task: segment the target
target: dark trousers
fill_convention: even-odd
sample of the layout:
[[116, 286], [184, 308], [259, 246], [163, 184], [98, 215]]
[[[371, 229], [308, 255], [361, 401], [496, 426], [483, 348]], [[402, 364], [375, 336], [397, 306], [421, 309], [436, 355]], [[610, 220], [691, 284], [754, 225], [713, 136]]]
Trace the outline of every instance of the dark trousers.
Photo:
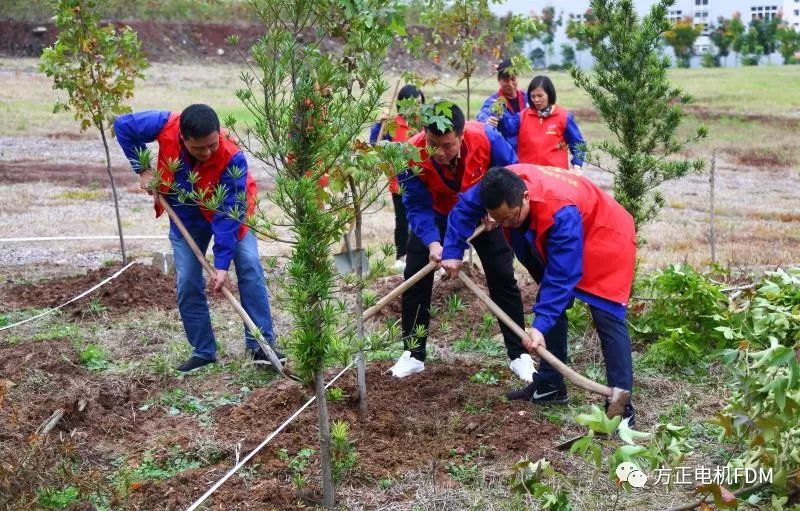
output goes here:
[[397, 259], [404, 257], [406, 253], [409, 235], [409, 227], [406, 210], [402, 200], [402, 194], [391, 193], [394, 209], [395, 220], [394, 239]]
[[[626, 321], [590, 305], [590, 310], [600, 341], [606, 368], [607, 385], [633, 391], [633, 375], [631, 341]], [[568, 341], [568, 322], [565, 310], [545, 337], [546, 349], [564, 363], [569, 364], [567, 341]], [[538, 372], [534, 374], [534, 383], [543, 383], [549, 387], [561, 387], [565, 377], [543, 359], [539, 359]], [[535, 281], [540, 285], [544, 271], [544, 266], [537, 253], [526, 251], [525, 255], [531, 255], [522, 262]], [[625, 416], [632, 414], [634, 409], [631, 402], [626, 407]], [[567, 310], [573, 305], [574, 300], [568, 304]]]
[[[519, 289], [514, 275], [513, 260], [513, 253], [498, 228], [476, 237], [472, 242], [483, 266], [490, 295], [493, 301], [520, 326], [524, 328], [523, 306]], [[409, 340], [416, 344], [410, 351], [414, 358], [424, 361], [426, 357], [427, 330], [430, 319], [430, 307], [434, 276], [433, 271], [402, 295], [402, 328], [405, 348], [409, 351]], [[409, 278], [429, 263], [429, 252], [427, 246], [412, 232], [409, 237], [406, 255], [405, 279]], [[500, 321], [500, 328], [503, 335], [509, 359], [514, 360], [525, 352], [520, 339]], [[446, 218], [437, 217], [437, 224], [443, 240], [446, 227]], [[423, 325], [425, 332], [421, 337], [414, 336], [417, 325]]]
[[[626, 321], [593, 306], [589, 306], [600, 341], [606, 368], [607, 385], [632, 391], [633, 383], [633, 370], [632, 365], [631, 342]], [[555, 325], [545, 337], [547, 350], [564, 363], [569, 363], [567, 350], [568, 330], [568, 323], [566, 314], [561, 314]], [[560, 386], [563, 382], [563, 376], [542, 358], [538, 368], [538, 372], [534, 374], [534, 382], [544, 382], [548, 386]]]

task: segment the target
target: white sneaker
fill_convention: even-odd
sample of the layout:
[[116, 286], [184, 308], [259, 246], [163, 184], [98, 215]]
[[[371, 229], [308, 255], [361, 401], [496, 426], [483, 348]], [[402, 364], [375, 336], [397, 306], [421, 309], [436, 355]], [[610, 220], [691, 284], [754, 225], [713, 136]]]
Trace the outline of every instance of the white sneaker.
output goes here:
[[393, 376], [399, 378], [403, 378], [410, 375], [418, 373], [423, 371], [425, 367], [423, 362], [411, 357], [411, 351], [404, 351], [402, 355], [390, 370]]
[[533, 375], [536, 371], [532, 357], [529, 354], [525, 353], [510, 363], [510, 369], [521, 379], [529, 383], [533, 382]]
[[393, 269], [399, 272], [403, 272], [405, 268], [406, 263], [405, 263], [404, 259], [397, 259], [393, 265]]

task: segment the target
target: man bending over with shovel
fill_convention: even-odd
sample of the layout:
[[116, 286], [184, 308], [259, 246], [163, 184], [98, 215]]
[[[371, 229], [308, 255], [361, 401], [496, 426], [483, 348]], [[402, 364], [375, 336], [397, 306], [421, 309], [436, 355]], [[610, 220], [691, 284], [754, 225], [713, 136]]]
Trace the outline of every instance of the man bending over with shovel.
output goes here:
[[[207, 105], [193, 104], [180, 113], [165, 111], [146, 111], [124, 115], [115, 119], [114, 128], [119, 143], [140, 179], [140, 188], [150, 190], [155, 183], [153, 170], [140, 168], [138, 152], [146, 149], [146, 143], [157, 141], [159, 146], [157, 167], [159, 171], [161, 185], [158, 193], [163, 194], [202, 252], [206, 251], [213, 235], [214, 275], [208, 286], [212, 293], [220, 292], [223, 286], [231, 287], [228, 272], [231, 262], [235, 265], [242, 306], [271, 346], [275, 344], [267, 288], [254, 236], [243, 223], [246, 212], [251, 213], [255, 208], [256, 185], [248, 170], [246, 159], [238, 145], [221, 132], [217, 113]], [[192, 356], [176, 369], [183, 372], [195, 370], [216, 361], [216, 343], [211, 324], [203, 277], [203, 267], [171, 218], [169, 237], [174, 254], [178, 307], [188, 340], [193, 348]], [[191, 200], [180, 200], [181, 194], [195, 191], [204, 199], [219, 186], [226, 188], [226, 194], [219, 207], [212, 211]], [[250, 332], [245, 328], [246, 351], [256, 362], [269, 363], [269, 359]], [[165, 211], [156, 199], [155, 208], [157, 218]], [[169, 168], [179, 162], [174, 174]], [[276, 351], [279, 361], [286, 358]], [[247, 204], [240, 203], [245, 196]]]
[[[458, 194], [481, 180], [489, 167], [516, 163], [516, 156], [512, 148], [494, 128], [475, 121], [465, 122], [464, 114], [458, 106], [446, 99], [434, 99], [433, 103], [423, 106], [423, 120], [424, 130], [410, 139], [408, 143], [419, 148], [421, 159], [399, 176], [399, 180], [405, 191], [403, 198], [412, 232], [408, 241], [404, 276], [406, 281], [430, 262], [441, 262], [442, 242], [447, 223], [447, 216], [458, 201]], [[483, 233], [475, 238], [473, 243], [484, 270], [491, 298], [521, 327], [524, 323], [523, 308], [520, 292], [514, 276], [513, 253], [498, 231]], [[430, 320], [430, 307], [434, 273], [429, 273], [402, 295], [402, 331], [406, 350], [391, 369], [393, 376], [400, 378], [423, 371], [426, 354], [427, 333], [417, 337], [417, 326], [421, 325], [426, 331]], [[523, 380], [532, 381], [534, 367], [532, 359], [511, 329], [501, 323], [500, 327], [503, 335], [512, 371]]]
[[[486, 213], [502, 228], [517, 257], [540, 286], [534, 307], [535, 319], [525, 343], [529, 351], [542, 344], [561, 361], [567, 363], [567, 339], [568, 325], [566, 312], [577, 298], [588, 304], [598, 333], [606, 366], [608, 386], [631, 391], [633, 383], [631, 344], [625, 317], [634, 272], [636, 240], [633, 218], [620, 204], [577, 171], [523, 164], [491, 168], [482, 181], [461, 195], [450, 216], [444, 246], [442, 267], [452, 276], [458, 276], [467, 238]], [[507, 394], [508, 400], [523, 399], [536, 403], [566, 403], [568, 399], [563, 376], [543, 359], [531, 385]], [[634, 426], [634, 408], [628, 403], [623, 415]]]

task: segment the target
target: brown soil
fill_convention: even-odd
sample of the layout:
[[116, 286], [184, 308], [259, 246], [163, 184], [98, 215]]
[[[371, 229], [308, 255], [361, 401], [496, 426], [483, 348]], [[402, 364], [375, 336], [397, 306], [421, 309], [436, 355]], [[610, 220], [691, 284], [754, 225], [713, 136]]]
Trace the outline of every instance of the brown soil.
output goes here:
[[[174, 309], [176, 305], [176, 296], [173, 277], [164, 275], [158, 268], [141, 264], [136, 264], [94, 292], [67, 306], [66, 310], [75, 315], [80, 315], [90, 301], [97, 299], [110, 312], [124, 313], [130, 310], [155, 307], [163, 309]], [[32, 284], [8, 282], [0, 294], [3, 304], [0, 308], [45, 308], [57, 306], [87, 290], [119, 270], [121, 266], [114, 266], [91, 271], [84, 275], [53, 279]]]
[[[210, 59], [215, 61], [240, 63], [241, 59], [227, 41], [229, 35], [239, 35], [240, 48], [250, 48], [264, 33], [264, 26], [257, 24], [237, 24], [136, 21], [113, 22], [116, 27], [127, 25], [137, 32], [144, 52], [149, 60], [173, 62], [194, 58]], [[44, 48], [51, 46], [55, 41], [57, 30], [52, 22], [37, 23], [5, 19], [0, 21], [0, 55], [24, 57], [38, 57]], [[387, 70], [398, 73], [407, 70], [426, 73], [439, 73], [445, 68], [427, 59], [416, 58], [409, 54], [402, 41], [397, 39], [392, 46], [385, 61]], [[480, 64], [479, 74], [493, 75], [493, 61], [488, 55]], [[407, 27], [409, 38], [419, 35], [430, 40], [430, 35], [420, 27]], [[335, 52], [338, 44], [327, 41], [321, 49]], [[489, 48], [498, 43], [490, 38], [484, 45]], [[315, 37], [311, 29], [307, 34], [309, 38]]]
[[[242, 454], [250, 451], [311, 396], [309, 389], [285, 380], [250, 393], [239, 405], [223, 405], [212, 412], [214, 428], [203, 428], [195, 417], [187, 413], [171, 415], [161, 405], [142, 410], [144, 404], [168, 388], [179, 387], [194, 395], [237, 391], [226, 375], [208, 373], [196, 378], [178, 379], [147, 377], [129, 380], [115, 374], [91, 372], [78, 364], [76, 353], [67, 341], [54, 341], [0, 347], [0, 388], [5, 392], [0, 408], [0, 494], [14, 498], [30, 497], [38, 477], [54, 460], [69, 455], [83, 464], [70, 482], [82, 486], [103, 482], [97, 466], [107, 475], [115, 470], [109, 464], [124, 457], [135, 468], [147, 451], [163, 456], [172, 445], [188, 451], [201, 435], [210, 435], [223, 450], [223, 459], [197, 469], [186, 470], [167, 480], [133, 481], [130, 498], [114, 507], [128, 509], [177, 509], [185, 507], [232, 466], [234, 446], [240, 443]], [[480, 366], [429, 364], [425, 372], [399, 381], [387, 375], [388, 362], [371, 365], [368, 372], [370, 410], [365, 421], [358, 418], [354, 371], [349, 372], [337, 383], [349, 398], [330, 405], [332, 420], [345, 420], [351, 424], [350, 438], [355, 446], [359, 463], [346, 477], [344, 485], [372, 486], [381, 478], [414, 469], [428, 470], [442, 484], [448, 483], [448, 463], [465, 464], [464, 455], [475, 452], [478, 463], [496, 460], [511, 463], [526, 455], [534, 459], [548, 449], [560, 432], [554, 425], [533, 421], [528, 405], [505, 402], [498, 397], [511, 385], [507, 380], [494, 387], [471, 382], [469, 378]], [[301, 509], [286, 462], [278, 460], [277, 451], [286, 448], [291, 456], [303, 448], [318, 449], [315, 408], [309, 408], [249, 463], [256, 483], [248, 488], [244, 479], [234, 476], [210, 500], [215, 509], [223, 503], [225, 509]], [[35, 434], [56, 409], [65, 413], [47, 436]], [[316, 455], [306, 473], [312, 486], [316, 483], [318, 467]]]
[[737, 147], [730, 147], [727, 151], [735, 160], [736, 164], [763, 169], [773, 169], [792, 168], [797, 162], [790, 156], [792, 147], [756, 147], [744, 149]]
[[[65, 163], [56, 164], [38, 160], [23, 160], [21, 161], [0, 161], [0, 181], [7, 184], [38, 182], [45, 182], [78, 186], [93, 186], [104, 187], [108, 186], [109, 180], [105, 165], [80, 165]], [[114, 175], [117, 186], [131, 186], [137, 183], [136, 175], [127, 168], [125, 172], [115, 169]]]

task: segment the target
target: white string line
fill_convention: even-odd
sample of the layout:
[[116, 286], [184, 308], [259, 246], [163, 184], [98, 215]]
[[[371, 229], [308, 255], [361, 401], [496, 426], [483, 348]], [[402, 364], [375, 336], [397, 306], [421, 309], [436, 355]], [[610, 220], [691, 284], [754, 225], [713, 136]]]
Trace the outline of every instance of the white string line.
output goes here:
[[[0, 243], [25, 242], [48, 241], [70, 241], [93, 240], [118, 240], [120, 236], [63, 236], [49, 237], [45, 236], [43, 237], [28, 237], [6, 238], [0, 238]], [[168, 237], [163, 235], [125, 235], [124, 239], [128, 240], [133, 239], [168, 239]]]
[[66, 302], [54, 308], [45, 311], [37, 315], [7, 326], [0, 328], [0, 332], [23, 324], [34, 320], [58, 310], [71, 303], [89, 294], [117, 277], [133, 265], [138, 263], [137, 261], [133, 261], [109, 277], [105, 279], [91, 288], [78, 295]]
[[[259, 451], [265, 446], [287, 426], [295, 419], [312, 403], [316, 400], [316, 395], [311, 398], [300, 408], [274, 431], [260, 444], [228, 472], [204, 494], [189, 507], [186, 511], [194, 511], [215, 491]], [[355, 360], [351, 362], [324, 387], [326, 389], [335, 382], [348, 370], [354, 365]]]

